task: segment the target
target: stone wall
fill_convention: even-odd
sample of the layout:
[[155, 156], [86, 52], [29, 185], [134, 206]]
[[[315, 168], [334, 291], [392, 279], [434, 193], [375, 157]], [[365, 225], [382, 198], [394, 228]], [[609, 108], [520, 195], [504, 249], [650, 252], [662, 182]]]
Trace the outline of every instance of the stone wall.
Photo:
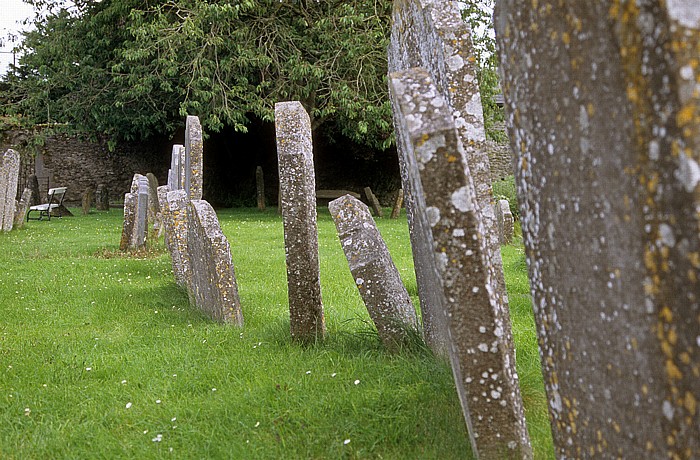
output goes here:
[[110, 152], [105, 142], [95, 141], [62, 135], [48, 136], [43, 147], [39, 147], [37, 156], [32, 155], [33, 149], [27, 146], [27, 135], [20, 132], [1, 132], [0, 137], [0, 151], [11, 147], [19, 151], [23, 158], [23, 164], [33, 164], [33, 167], [23, 168], [20, 174], [20, 192], [27, 179], [26, 175], [33, 172], [39, 177], [40, 195], [45, 196], [49, 187], [64, 186], [68, 187], [66, 201], [70, 203], [80, 203], [83, 191], [87, 188], [95, 188], [101, 183], [107, 186], [112, 200], [121, 200], [129, 190], [134, 173], [154, 173], [159, 181], [166, 182], [170, 153], [165, 146], [165, 142], [153, 141], [142, 143], [125, 143], [118, 146], [114, 152]]

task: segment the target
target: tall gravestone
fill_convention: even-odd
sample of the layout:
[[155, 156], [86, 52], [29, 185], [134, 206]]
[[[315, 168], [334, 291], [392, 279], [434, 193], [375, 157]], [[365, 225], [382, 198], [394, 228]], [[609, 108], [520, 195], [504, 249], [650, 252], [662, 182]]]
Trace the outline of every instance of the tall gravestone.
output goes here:
[[132, 193], [130, 192], [125, 194], [124, 198], [123, 219], [123, 225], [120, 243], [120, 251], [127, 251], [131, 246], [131, 240], [134, 230], [137, 211], [137, 197]]
[[188, 251], [191, 273], [189, 287], [190, 297], [195, 305], [213, 319], [218, 321], [243, 326], [243, 319], [229, 243], [221, 229], [216, 215], [210, 204], [203, 200], [191, 200], [188, 205], [187, 215]]
[[147, 173], [146, 177], [148, 181], [148, 221], [153, 224], [155, 230], [160, 226], [160, 208], [157, 189], [159, 185], [156, 176], [152, 173]]
[[556, 455], [560, 458], [697, 458], [700, 453], [700, 240], [700, 60], [700, 6], [691, 0], [572, 2], [540, 1], [536, 3], [505, 0], [497, 3], [495, 20], [511, 144], [514, 154], [521, 218]]
[[199, 118], [195, 116], [187, 116], [186, 120], [185, 143], [185, 157], [184, 166], [181, 162], [181, 167], [184, 168], [183, 176], [184, 180], [183, 187], [187, 192], [189, 200], [201, 200], [203, 191], [203, 134]]
[[165, 235], [165, 218], [166, 208], [167, 194], [170, 190], [168, 185], [164, 185], [157, 188], [157, 197], [159, 204], [159, 210], [158, 219], [159, 223], [158, 230], [158, 237], [164, 236], [165, 244], [167, 249], [169, 249], [169, 243], [167, 235]]
[[185, 146], [177, 144], [173, 146], [171, 156], [171, 166], [168, 173], [168, 185], [171, 190], [178, 190], [184, 187], [183, 178], [184, 180], [184, 169], [182, 164], [185, 156]]
[[148, 179], [144, 176], [140, 174], [135, 174], [132, 180], [130, 192], [125, 194], [124, 203], [124, 220], [120, 248], [123, 252], [129, 249], [138, 249], [144, 246], [146, 241], [148, 222]]
[[379, 217], [383, 217], [383, 211], [377, 198], [374, 194], [370, 187], [365, 187], [363, 190], [366, 198], [375, 216]]
[[190, 284], [191, 273], [188, 249], [187, 206], [188, 201], [185, 190], [175, 190], [166, 192], [163, 210], [163, 222], [165, 234], [165, 243], [170, 252], [173, 272], [177, 284], [184, 288], [188, 288]]
[[315, 179], [314, 174], [310, 119], [300, 102], [280, 102], [275, 105], [275, 118], [280, 186], [280, 205], [283, 219], [287, 274], [291, 336], [301, 342], [309, 342], [321, 338], [325, 335], [325, 325], [321, 293], [316, 214]]
[[13, 226], [16, 207], [15, 202], [17, 193], [20, 163], [20, 157], [19, 153], [11, 149], [7, 149], [0, 158], [0, 228], [6, 232], [12, 230]]
[[497, 201], [495, 208], [495, 213], [500, 239], [501, 244], [507, 244], [511, 243], [514, 235], [514, 219], [508, 200], [502, 199]]
[[95, 198], [96, 205], [96, 209], [102, 211], [109, 211], [109, 192], [105, 184], [99, 184], [96, 189]]
[[344, 196], [330, 202], [328, 207], [337, 229], [341, 244], [357, 287], [372, 319], [376, 326], [380, 338], [386, 347], [392, 350], [409, 343], [418, 327], [416, 312], [407, 291], [403, 284], [386, 245], [373, 220], [369, 208], [359, 200], [349, 195]]
[[397, 219], [399, 216], [403, 205], [404, 197], [404, 193], [403, 189], [398, 189], [397, 194], [392, 211], [390, 217], [392, 219]]
[[532, 458], [532, 453], [525, 421], [515, 365], [509, 318], [497, 293], [497, 283], [492, 275], [489, 244], [481, 218], [465, 152], [458, 136], [452, 112], [424, 69], [411, 69], [390, 74], [389, 84], [399, 151], [402, 156], [414, 203], [414, 219], [421, 222], [413, 229], [422, 233], [413, 235], [431, 249], [423, 262], [438, 301], [437, 309], [446, 313], [450, 347], [450, 357], [457, 389], [475, 454], [480, 459]]

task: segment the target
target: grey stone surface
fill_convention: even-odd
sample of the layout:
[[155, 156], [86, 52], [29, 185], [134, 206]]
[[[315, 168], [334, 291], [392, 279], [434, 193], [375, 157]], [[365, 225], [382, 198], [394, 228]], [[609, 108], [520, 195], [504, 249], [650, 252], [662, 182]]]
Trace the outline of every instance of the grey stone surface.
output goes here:
[[158, 194], [157, 190], [159, 185], [156, 176], [152, 173], [147, 173], [146, 177], [148, 181], [148, 221], [153, 224], [156, 229], [159, 225], [158, 217], [160, 213], [160, 207], [158, 198]]
[[137, 205], [137, 196], [130, 192], [125, 194], [124, 198], [123, 225], [120, 243], [120, 251], [126, 251], [131, 248], [131, 241], [134, 230], [136, 217]]
[[168, 185], [171, 190], [178, 190], [184, 188], [184, 169], [182, 164], [185, 156], [185, 146], [177, 144], [173, 146], [171, 156], [171, 166], [168, 173]]
[[397, 219], [400, 215], [401, 209], [403, 205], [404, 197], [404, 193], [403, 189], [398, 189], [396, 197], [392, 211], [390, 217], [392, 219]]
[[372, 211], [376, 217], [383, 217], [383, 211], [376, 196], [375, 196], [370, 187], [364, 187], [363, 191], [368, 202], [371, 207]]
[[20, 199], [17, 205], [15, 214], [14, 219], [14, 228], [22, 228], [24, 225], [26, 220], [25, 218], [31, 204], [33, 194], [32, 189], [28, 187], [24, 189]]
[[187, 218], [188, 250], [191, 267], [191, 278], [189, 286], [190, 296], [196, 306], [214, 320], [227, 323], [243, 326], [243, 320], [229, 242], [221, 230], [216, 214], [210, 204], [203, 200], [193, 200], [188, 203]]
[[316, 210], [315, 183], [310, 119], [300, 102], [279, 102], [275, 106], [275, 118], [280, 186], [280, 204], [284, 225], [284, 229], [291, 335], [294, 339], [304, 342], [309, 342], [325, 337], [325, 323], [321, 293]]
[[20, 157], [19, 153], [11, 149], [7, 149], [0, 158], [0, 229], [6, 232], [12, 230], [13, 226], [16, 207], [15, 202], [17, 193], [20, 161]]
[[411, 339], [416, 336], [418, 325], [415, 309], [403, 284], [386, 245], [373, 220], [369, 208], [359, 200], [348, 194], [329, 203], [329, 209], [336, 226], [339, 238], [355, 282], [382, 341], [387, 348], [393, 350], [410, 343]]
[[203, 191], [203, 134], [199, 118], [195, 116], [187, 116], [186, 120], [185, 141], [185, 160], [183, 164], [181, 159], [181, 167], [184, 168], [184, 179], [183, 188], [188, 192], [188, 199], [193, 200], [201, 200]]
[[502, 199], [497, 201], [495, 208], [495, 215], [501, 244], [511, 244], [514, 234], [514, 220], [508, 200]]
[[94, 197], [94, 191], [92, 187], [88, 187], [90, 188], [85, 189], [82, 196], [82, 215], [88, 215], [92, 206], [93, 201]]
[[135, 249], [144, 247], [148, 236], [148, 227], [149, 217], [148, 213], [149, 205], [149, 183], [147, 177], [139, 174], [135, 175], [136, 186], [136, 190], [131, 192], [136, 198], [135, 220], [132, 234], [130, 242], [130, 248]]
[[97, 186], [95, 199], [96, 205], [96, 209], [102, 211], [109, 211], [109, 191], [104, 183]]
[[173, 272], [176, 282], [180, 286], [187, 289], [190, 285], [191, 273], [189, 257], [187, 246], [188, 234], [187, 204], [188, 202], [185, 190], [174, 190], [166, 193], [163, 211], [163, 221], [164, 225], [166, 246], [169, 250], [171, 257]]
[[[488, 246], [491, 275], [495, 281], [494, 288], [500, 302], [507, 308], [507, 300], [497, 227], [493, 210], [494, 201], [491, 188], [491, 177], [480, 96], [469, 27], [461, 18], [458, 2], [441, 0], [404, 0], [394, 2], [392, 17], [393, 22], [389, 52], [389, 72], [416, 67], [425, 68], [452, 112], [466, 155], [476, 194], [476, 203], [479, 209]], [[433, 312], [435, 299], [422, 276], [417, 276], [426, 340], [436, 352], [444, 348], [444, 323], [439, 312]], [[407, 186], [404, 179], [403, 187], [406, 194], [406, 210], [410, 227], [414, 226], [412, 191]], [[419, 267], [429, 248], [422, 248], [419, 242], [412, 240], [414, 247], [414, 264]]]
[[412, 193], [413, 204], [415, 237], [430, 249], [423, 262], [424, 280], [428, 281], [439, 302], [435, 310], [447, 313], [447, 325], [450, 341], [450, 356], [456, 384], [475, 455], [480, 459], [532, 458], [532, 452], [526, 426], [516, 370], [509, 315], [497, 293], [497, 284], [492, 275], [490, 252], [466, 158], [451, 111], [426, 71], [421, 68], [390, 74], [390, 96], [392, 100], [398, 147]]
[[498, 1], [495, 19], [511, 148], [516, 153], [515, 168], [522, 225], [556, 456], [560, 458], [697, 458], [700, 453], [700, 288], [700, 187], [700, 9], [696, 1], [641, 2], [566, 2], [540, 1], [538, 7], [515, 0]]
[[257, 206], [259, 210], [264, 210], [266, 207], [265, 198], [265, 194], [264, 177], [263, 170], [261, 166], [257, 166], [256, 171], [256, 188], [257, 202]]
[[[157, 197], [159, 204], [159, 213], [157, 217], [159, 223], [158, 228], [158, 238], [165, 235], [165, 228], [164, 217], [165, 209], [167, 202], [167, 194], [170, 190], [168, 185], [164, 185], [157, 188]], [[167, 248], [169, 249], [169, 244], [167, 236], [165, 236], [165, 242]]]

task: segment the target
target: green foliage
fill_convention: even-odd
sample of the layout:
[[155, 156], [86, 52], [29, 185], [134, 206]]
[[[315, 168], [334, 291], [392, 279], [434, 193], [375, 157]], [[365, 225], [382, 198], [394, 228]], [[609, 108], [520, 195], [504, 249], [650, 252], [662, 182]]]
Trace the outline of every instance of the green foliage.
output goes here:
[[507, 178], [493, 182], [492, 187], [494, 197], [498, 200], [501, 199], [505, 199], [509, 201], [509, 205], [511, 212], [516, 220], [519, 220], [520, 215], [514, 176], [508, 176]]

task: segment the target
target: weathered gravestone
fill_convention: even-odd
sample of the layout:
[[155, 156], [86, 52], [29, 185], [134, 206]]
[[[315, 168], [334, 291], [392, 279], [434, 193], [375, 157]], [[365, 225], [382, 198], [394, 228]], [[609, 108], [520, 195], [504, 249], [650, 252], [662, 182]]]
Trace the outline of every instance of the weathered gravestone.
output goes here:
[[131, 248], [131, 240], [134, 230], [136, 217], [137, 201], [137, 197], [132, 193], [130, 192], [125, 194], [124, 199], [123, 224], [122, 233], [120, 243], [120, 251], [126, 251]]
[[147, 173], [146, 177], [148, 181], [148, 222], [152, 222], [155, 230], [160, 226], [160, 221], [159, 217], [160, 213], [160, 209], [157, 190], [158, 188], [158, 180], [153, 173]]
[[265, 200], [265, 196], [264, 177], [263, 170], [261, 166], [257, 166], [256, 171], [256, 188], [257, 202], [257, 206], [259, 210], [265, 210], [266, 205]]
[[700, 117], [700, 7], [697, 1], [526, 2], [506, 0], [497, 3], [495, 19], [511, 146], [516, 155], [515, 170], [534, 309], [556, 453], [559, 458], [698, 458], [700, 454], [700, 343]]
[[283, 218], [291, 331], [292, 337], [303, 342], [312, 341], [325, 335], [325, 325], [321, 292], [316, 209], [315, 185], [310, 118], [300, 103], [295, 101], [275, 104], [275, 118], [280, 186], [280, 205]]
[[242, 326], [243, 320], [230, 248], [228, 241], [221, 230], [216, 214], [210, 204], [203, 200], [193, 200], [188, 203], [187, 219], [188, 242], [187, 242], [191, 273], [189, 288], [191, 303], [204, 312], [214, 320]]
[[187, 192], [189, 200], [201, 200], [203, 191], [203, 134], [199, 118], [195, 116], [187, 116], [186, 120], [185, 141], [185, 160], [183, 165], [181, 159], [181, 167], [185, 169], [183, 174], [184, 180], [183, 187]]
[[403, 204], [404, 198], [404, 194], [403, 189], [398, 189], [397, 194], [392, 211], [390, 217], [392, 219], [396, 219], [399, 217]]
[[450, 357], [460, 400], [476, 457], [484, 459], [531, 458], [532, 454], [519, 390], [508, 314], [497, 291], [496, 281], [493, 277], [489, 258], [492, 253], [489, 249], [463, 147], [457, 133], [452, 113], [425, 70], [412, 69], [390, 74], [389, 84], [399, 151], [402, 156], [414, 206], [414, 238], [421, 240], [430, 251], [422, 262], [425, 276], [438, 301], [437, 310], [447, 314], [450, 343]]
[[82, 215], [88, 215], [92, 206], [94, 196], [94, 192], [91, 186], [90, 188], [85, 189], [82, 195]]
[[514, 235], [514, 219], [510, 209], [509, 200], [501, 199], [497, 201], [495, 208], [495, 213], [499, 234], [501, 244], [507, 244], [511, 243]]
[[336, 226], [340, 240], [355, 282], [371, 317], [376, 326], [380, 338], [386, 347], [393, 350], [409, 343], [418, 329], [416, 311], [396, 269], [387, 247], [372, 218], [369, 208], [359, 200], [348, 194], [329, 203], [329, 209]]
[[15, 202], [18, 185], [20, 162], [20, 157], [19, 153], [11, 149], [7, 149], [0, 158], [0, 228], [6, 232], [12, 230], [13, 226], [16, 207]]
[[[462, 20], [458, 2], [441, 0], [403, 0], [394, 2], [392, 17], [393, 22], [389, 52], [389, 72], [414, 67], [426, 68], [438, 90], [450, 108], [467, 156], [467, 161], [476, 192], [476, 204], [480, 212], [487, 245], [490, 276], [494, 279], [493, 287], [498, 300], [507, 311], [507, 301], [498, 234], [493, 208], [490, 171], [478, 82], [470, 31], [467, 24]], [[419, 294], [426, 338], [429, 345], [438, 352], [445, 346], [445, 327], [441, 312], [433, 311], [437, 302], [422, 274], [421, 266], [423, 258], [432, 249], [422, 247], [420, 242], [412, 238]], [[408, 188], [405, 178], [405, 168], [402, 168], [407, 214], [410, 228], [414, 226], [414, 208], [413, 191]]]
[[188, 288], [190, 284], [191, 274], [190, 263], [188, 249], [188, 233], [187, 204], [188, 202], [185, 190], [175, 190], [166, 192], [164, 205], [162, 209], [163, 215], [163, 222], [165, 234], [165, 243], [170, 252], [173, 272], [177, 284], [184, 288]]
[[[159, 213], [157, 218], [159, 223], [158, 230], [158, 237], [165, 235], [165, 226], [164, 217], [166, 210], [167, 194], [170, 190], [168, 185], [167, 185], [157, 187], [157, 197], [159, 204]], [[165, 240], [166, 248], [169, 249], [168, 243], [169, 244], [168, 238], [169, 237], [165, 236]]]
[[96, 205], [96, 209], [102, 211], [109, 211], [109, 192], [105, 184], [98, 184], [96, 191], [96, 199], [95, 197]]
[[168, 172], [168, 185], [171, 190], [178, 190], [184, 188], [184, 173], [183, 162], [185, 155], [185, 146], [177, 144], [173, 146], [171, 156], [171, 166]]
[[363, 191], [368, 202], [375, 216], [379, 217], [383, 217], [383, 212], [381, 208], [380, 204], [377, 198], [372, 191], [370, 187], [364, 187]]
[[20, 199], [17, 203], [14, 219], [14, 228], [22, 228], [25, 223], [25, 216], [27, 215], [31, 202], [33, 192], [31, 188], [27, 187], [23, 191]]
[[124, 221], [122, 235], [120, 243], [120, 248], [123, 252], [128, 249], [138, 249], [145, 246], [148, 226], [148, 179], [144, 176], [140, 174], [135, 174], [132, 183], [130, 192], [125, 194], [124, 203]]

